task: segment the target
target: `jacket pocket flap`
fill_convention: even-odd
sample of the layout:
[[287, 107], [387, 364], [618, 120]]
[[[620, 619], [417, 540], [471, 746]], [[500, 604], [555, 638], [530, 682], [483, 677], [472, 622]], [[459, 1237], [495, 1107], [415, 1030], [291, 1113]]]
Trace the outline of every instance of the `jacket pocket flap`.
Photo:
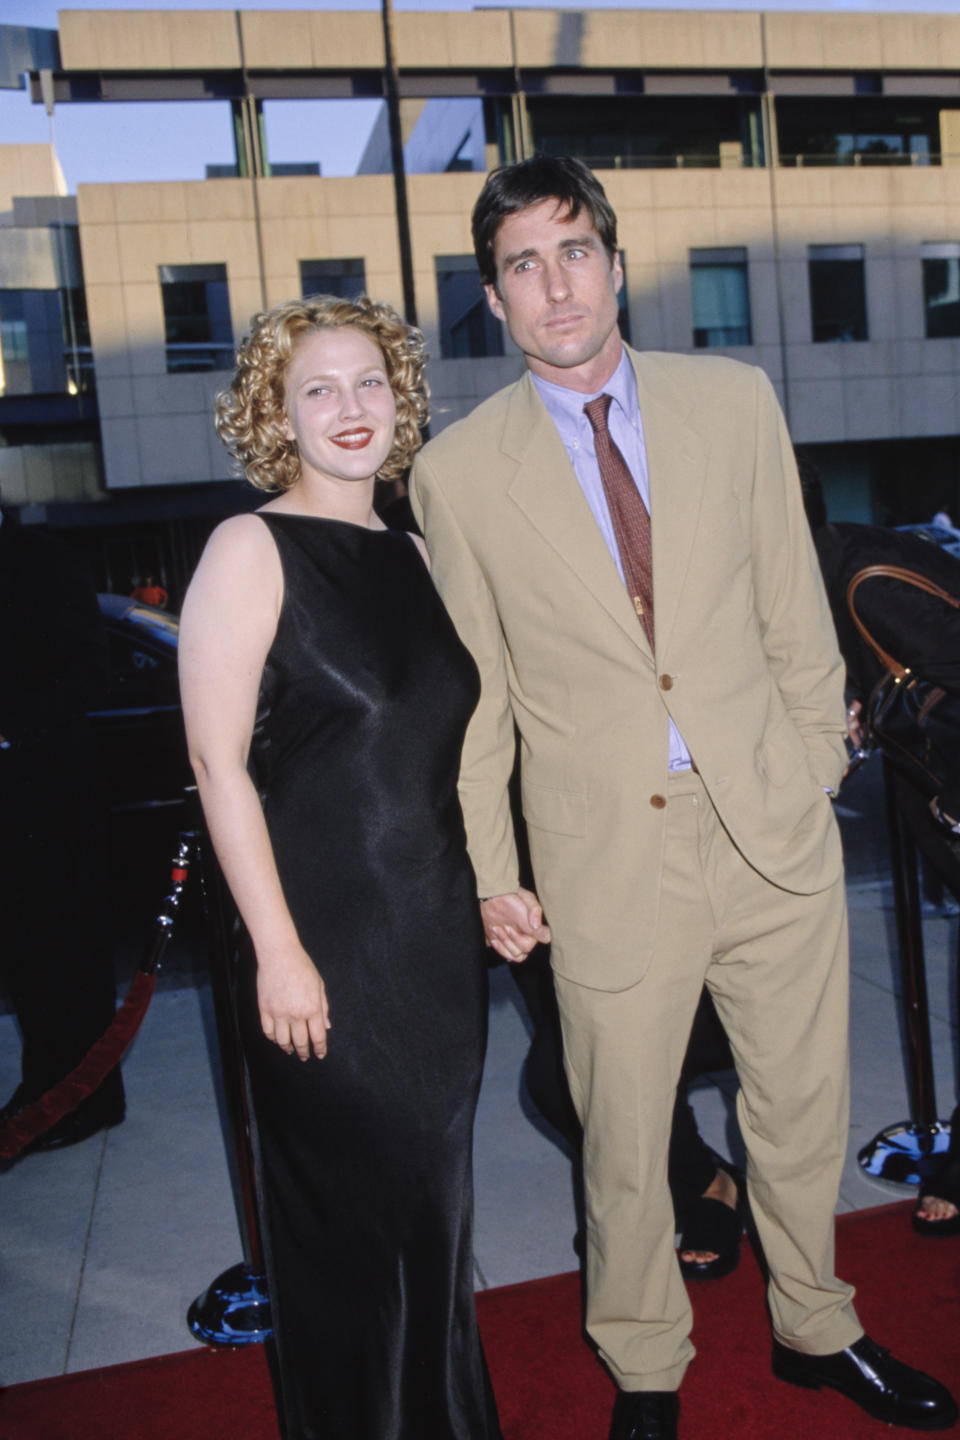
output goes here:
[[522, 806], [524, 818], [530, 826], [556, 833], [582, 837], [586, 831], [586, 796], [580, 793], [558, 790], [527, 783], [522, 788]]

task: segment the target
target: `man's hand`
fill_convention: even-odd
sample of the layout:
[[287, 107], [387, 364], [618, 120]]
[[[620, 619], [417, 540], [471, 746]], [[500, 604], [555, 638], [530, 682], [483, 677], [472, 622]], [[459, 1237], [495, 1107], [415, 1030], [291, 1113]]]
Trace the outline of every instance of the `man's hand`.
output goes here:
[[523, 962], [538, 943], [549, 943], [551, 936], [550, 928], [544, 923], [542, 908], [535, 894], [519, 887], [517, 891], [487, 898], [480, 905], [486, 943], [505, 959], [511, 962]]

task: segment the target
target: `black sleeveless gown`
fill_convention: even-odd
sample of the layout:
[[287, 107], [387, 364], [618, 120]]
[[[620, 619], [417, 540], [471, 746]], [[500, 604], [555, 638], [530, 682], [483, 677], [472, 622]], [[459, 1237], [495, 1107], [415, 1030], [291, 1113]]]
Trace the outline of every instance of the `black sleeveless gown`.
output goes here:
[[500, 1434], [477, 1332], [472, 1281], [472, 1129], [486, 1039], [487, 976], [475, 889], [456, 792], [462, 736], [479, 694], [478, 678], [409, 535], [325, 519], [261, 512], [281, 556], [285, 592], [277, 632], [263, 673], [251, 758], [284, 893], [302, 942], [325, 979], [331, 1016], [327, 1058], [302, 1062], [265, 1040], [259, 1027], [251, 946], [241, 952], [238, 1013], [254, 1108], [261, 1208], [279, 1371], [279, 1411], [286, 1440], [495, 1440]]

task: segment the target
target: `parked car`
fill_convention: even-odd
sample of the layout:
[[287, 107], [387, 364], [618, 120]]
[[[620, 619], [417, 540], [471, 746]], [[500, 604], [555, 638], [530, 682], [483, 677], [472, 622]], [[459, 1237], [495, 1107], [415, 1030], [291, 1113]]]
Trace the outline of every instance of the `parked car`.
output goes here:
[[108, 639], [110, 670], [109, 690], [101, 707], [89, 715], [101, 740], [113, 812], [184, 806], [187, 789], [193, 785], [184, 736], [177, 673], [178, 617], [130, 598], [111, 594], [99, 594], [98, 600]]
[[928, 541], [939, 545], [949, 553], [960, 559], [960, 530], [937, 523], [929, 522], [911, 524], [894, 527], [900, 531], [910, 533]]

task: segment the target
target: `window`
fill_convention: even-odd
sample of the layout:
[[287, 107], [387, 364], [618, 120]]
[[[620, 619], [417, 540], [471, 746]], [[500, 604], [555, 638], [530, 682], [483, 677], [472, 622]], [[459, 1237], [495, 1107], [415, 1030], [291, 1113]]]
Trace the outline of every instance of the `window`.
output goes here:
[[925, 317], [926, 338], [960, 338], [960, 242], [926, 243], [922, 248], [923, 280]]
[[233, 338], [228, 296], [226, 266], [222, 264], [201, 265], [162, 265], [159, 270], [165, 325], [167, 373], [176, 373], [230, 369], [234, 362]]
[[470, 255], [435, 256], [439, 314], [441, 358], [500, 356], [504, 353], [501, 324], [489, 310], [474, 257]]
[[364, 294], [366, 289], [364, 259], [327, 259], [323, 260], [305, 260], [300, 262], [301, 294], [304, 298], [322, 294], [335, 296], [342, 299], [353, 300]]
[[864, 247], [859, 244], [808, 247], [808, 259], [812, 330], [812, 338], [815, 343], [835, 341], [867, 341], [868, 335], [864, 267]]
[[752, 335], [747, 274], [747, 253], [744, 247], [690, 249], [690, 267], [694, 346], [698, 348], [752, 344]]

